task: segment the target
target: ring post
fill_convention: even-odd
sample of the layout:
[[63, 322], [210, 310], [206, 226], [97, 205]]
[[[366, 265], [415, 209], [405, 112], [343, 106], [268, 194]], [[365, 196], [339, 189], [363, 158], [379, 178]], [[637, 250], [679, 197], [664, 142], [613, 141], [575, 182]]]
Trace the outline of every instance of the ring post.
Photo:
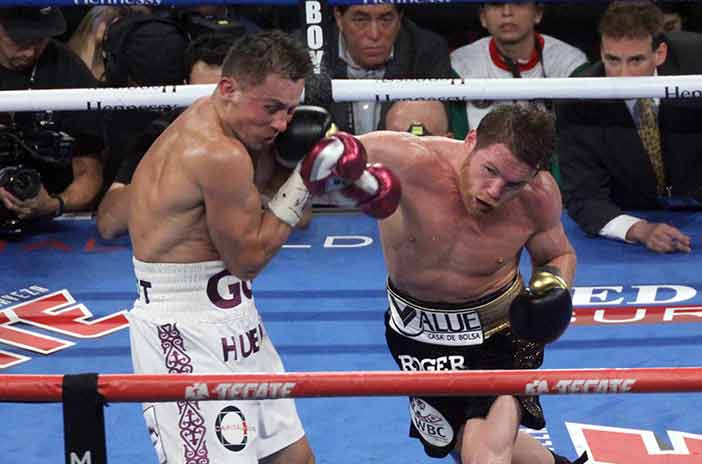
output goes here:
[[64, 432], [65, 464], [107, 464], [104, 418], [104, 399], [98, 392], [98, 375], [94, 373], [66, 375], [63, 378], [62, 388]]

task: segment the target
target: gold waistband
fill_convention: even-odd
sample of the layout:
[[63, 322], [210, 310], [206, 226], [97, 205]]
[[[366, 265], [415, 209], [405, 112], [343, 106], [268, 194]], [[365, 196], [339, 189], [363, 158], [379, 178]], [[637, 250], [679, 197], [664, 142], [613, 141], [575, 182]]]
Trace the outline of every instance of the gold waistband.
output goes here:
[[[389, 295], [403, 303], [417, 310], [438, 313], [451, 313], [464, 312], [470, 310], [474, 311], [478, 314], [483, 331], [484, 337], [486, 338], [509, 327], [509, 308], [512, 302], [523, 289], [523, 282], [520, 274], [518, 274], [512, 283], [503, 290], [498, 292], [491, 298], [487, 301], [483, 298], [475, 300], [475, 304], [468, 302], [464, 304], [448, 305], [437, 303], [436, 307], [428, 303], [421, 303], [399, 293], [392, 288], [389, 279], [386, 287]], [[449, 306], [443, 308], [437, 306]]]

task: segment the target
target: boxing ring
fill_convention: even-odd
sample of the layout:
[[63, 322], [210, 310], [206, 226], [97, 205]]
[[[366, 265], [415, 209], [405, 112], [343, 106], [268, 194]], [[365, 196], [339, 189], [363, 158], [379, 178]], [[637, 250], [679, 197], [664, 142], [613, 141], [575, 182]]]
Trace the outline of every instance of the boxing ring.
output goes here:
[[[629, 463], [632, 455], [644, 463], [697, 463], [702, 452], [702, 432], [696, 407], [702, 399], [700, 388], [701, 351], [702, 283], [697, 266], [702, 255], [700, 214], [677, 213], [663, 217], [694, 238], [691, 255], [658, 256], [634, 245], [588, 238], [565, 216], [565, 228], [579, 255], [579, 268], [574, 291], [575, 319], [563, 337], [547, 349], [543, 368], [527, 378], [546, 381], [556, 394], [549, 395], [539, 383], [548, 427], [532, 434], [562, 454], [572, 457], [586, 449], [601, 462]], [[340, 395], [298, 399], [298, 410], [319, 463], [393, 462], [428, 463], [419, 444], [407, 437], [407, 400], [398, 394], [421, 388], [452, 388], [439, 376], [439, 386], [413, 382], [412, 373], [403, 381], [384, 344], [383, 314], [387, 304], [384, 289], [384, 267], [375, 221], [356, 213], [317, 214], [308, 229], [297, 231], [254, 284], [255, 297], [267, 330], [291, 374], [311, 373], [301, 384], [301, 396]], [[61, 374], [102, 373], [105, 381], [128, 379], [131, 368], [127, 328], [121, 311], [130, 306], [136, 294], [128, 239], [101, 241], [90, 218], [61, 218], [47, 231], [20, 242], [0, 242], [0, 360], [11, 364], [0, 370], [0, 375], [48, 376], [45, 388], [32, 376], [26, 397], [0, 403], [2, 462], [44, 463], [61, 460], [64, 451], [61, 403], [37, 403], [37, 390], [60, 400]], [[133, 396], [126, 402], [109, 401], [104, 411], [108, 461], [112, 463], [156, 462], [139, 406]], [[459, 388], [509, 392], [522, 386], [525, 376], [507, 377], [500, 375], [455, 384]], [[628, 387], [624, 381], [607, 383], [607, 388], [624, 394], [594, 393], [606, 378], [638, 380]], [[158, 381], [137, 391], [137, 396], [167, 391]], [[218, 385], [238, 383], [229, 378], [212, 378], [211, 391]], [[0, 381], [0, 396], [9, 395], [11, 383]], [[267, 382], [300, 381], [295, 378], [267, 378]], [[559, 395], [558, 380], [573, 395]], [[248, 378], [237, 382], [252, 384], [262, 380]], [[570, 379], [591, 380], [580, 387]], [[122, 396], [135, 388], [118, 388]], [[329, 380], [323, 386], [314, 375]], [[64, 313], [63, 324], [53, 319]], [[432, 369], [432, 363], [424, 361], [424, 369]]]
[[[700, 263], [702, 255], [702, 215], [694, 213], [637, 213], [642, 217], [671, 223], [693, 238], [691, 253], [660, 256], [635, 245], [589, 238], [564, 214], [564, 227], [578, 254], [578, 268], [573, 295], [575, 309], [572, 324], [562, 338], [547, 348], [543, 368], [537, 371], [432, 372], [444, 362], [439, 359], [411, 360], [422, 372], [399, 372], [385, 345], [383, 317], [386, 308], [385, 269], [375, 220], [354, 212], [318, 212], [307, 230], [297, 230], [252, 286], [265, 328], [282, 357], [289, 375], [222, 375], [162, 377], [132, 375], [125, 312], [137, 297], [128, 238], [102, 242], [90, 217], [67, 215], [52, 222], [42, 231], [12, 242], [0, 240], [0, 414], [2, 418], [0, 462], [44, 463], [64, 460], [63, 398], [66, 378], [85, 380], [86, 372], [108, 404], [103, 409], [108, 463], [156, 462], [138, 400], [297, 397], [298, 410], [318, 463], [405, 463], [454, 462], [426, 458], [419, 442], [408, 437], [407, 393], [541, 394], [548, 428], [526, 431], [556, 452], [572, 458], [587, 450], [593, 463], [690, 464], [702, 462], [702, 429], [698, 405], [702, 399], [702, 307]], [[451, 99], [596, 98], [671, 97], [699, 96], [700, 75], [650, 78], [571, 80], [567, 79], [531, 80], [343, 81], [319, 79], [305, 90], [312, 102], [423, 98]], [[0, 111], [90, 110], [149, 105], [183, 106], [212, 91], [212, 86], [177, 86], [135, 89], [39, 90], [0, 92]], [[528, 259], [522, 260], [522, 271], [529, 276]]]

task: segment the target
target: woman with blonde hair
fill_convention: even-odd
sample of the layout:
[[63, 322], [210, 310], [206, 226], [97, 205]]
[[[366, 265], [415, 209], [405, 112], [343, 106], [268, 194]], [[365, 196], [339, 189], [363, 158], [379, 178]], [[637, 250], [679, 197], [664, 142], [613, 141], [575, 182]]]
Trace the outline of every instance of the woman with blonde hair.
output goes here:
[[104, 63], [102, 53], [103, 38], [108, 26], [119, 18], [136, 13], [150, 13], [149, 7], [140, 6], [94, 6], [87, 12], [70, 38], [67, 43], [68, 47], [76, 53], [85, 63], [98, 81], [105, 81]]

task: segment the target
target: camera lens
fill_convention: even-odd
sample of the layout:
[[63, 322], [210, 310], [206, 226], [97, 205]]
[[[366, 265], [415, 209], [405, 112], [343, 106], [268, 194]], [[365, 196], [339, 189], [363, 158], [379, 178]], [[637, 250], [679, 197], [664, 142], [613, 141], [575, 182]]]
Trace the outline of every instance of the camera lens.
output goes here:
[[4, 187], [9, 192], [20, 200], [26, 200], [34, 197], [39, 193], [41, 186], [41, 180], [40, 175], [36, 170], [20, 167], [7, 167], [0, 170], [0, 186]]

